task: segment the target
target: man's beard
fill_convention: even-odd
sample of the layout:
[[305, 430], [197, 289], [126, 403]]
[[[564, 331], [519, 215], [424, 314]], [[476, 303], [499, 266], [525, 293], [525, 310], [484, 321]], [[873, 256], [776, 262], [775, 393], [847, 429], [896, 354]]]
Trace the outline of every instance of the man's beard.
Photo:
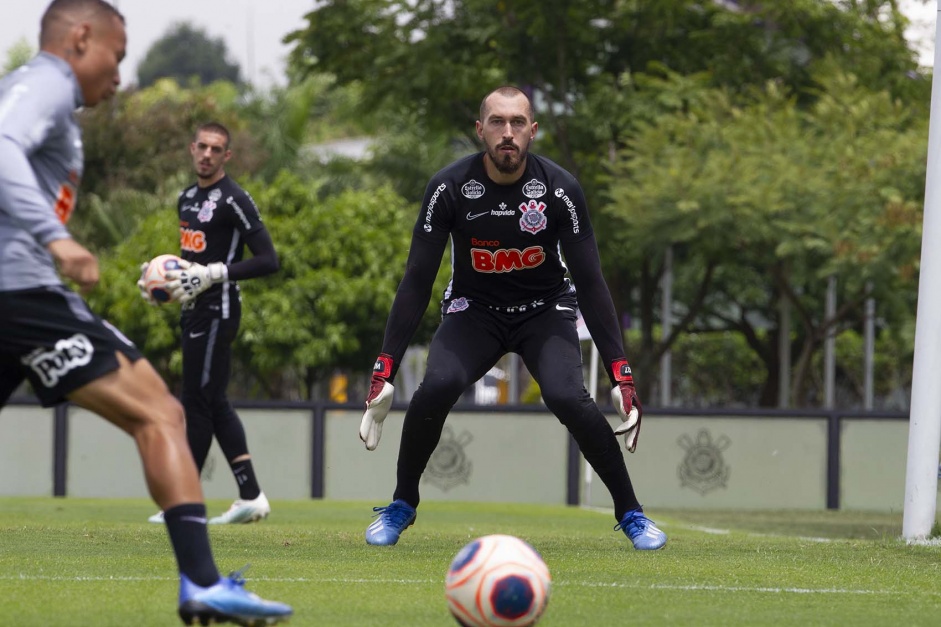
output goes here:
[[196, 168], [196, 174], [198, 179], [203, 180], [208, 180], [214, 177], [218, 173], [219, 168], [214, 168], [211, 166], [206, 167], [204, 171], [199, 169], [205, 166], [200, 165], [200, 166]]
[[507, 143], [498, 145], [489, 151], [490, 158], [497, 170], [504, 174], [513, 174], [517, 172], [521, 165], [527, 154], [527, 148], [520, 148], [515, 152], [505, 153], [500, 151], [500, 148], [507, 146], [517, 147], [512, 144]]

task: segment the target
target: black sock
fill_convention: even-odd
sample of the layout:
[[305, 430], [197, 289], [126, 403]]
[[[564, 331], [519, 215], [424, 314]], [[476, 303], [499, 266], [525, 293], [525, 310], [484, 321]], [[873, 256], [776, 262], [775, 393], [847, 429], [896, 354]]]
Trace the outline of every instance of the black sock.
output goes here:
[[261, 491], [256, 478], [250, 458], [236, 462], [232, 462], [230, 466], [239, 487], [239, 498], [243, 500], [252, 500], [256, 498], [260, 495]]
[[213, 559], [207, 528], [206, 508], [203, 503], [189, 503], [172, 507], [164, 512], [164, 517], [173, 550], [177, 559], [179, 570], [198, 586], [205, 587], [213, 585], [219, 581], [220, 575]]
[[409, 481], [402, 480], [401, 475], [397, 482], [393, 497], [393, 501], [398, 500], [404, 501], [416, 510], [420, 502], [419, 480]]

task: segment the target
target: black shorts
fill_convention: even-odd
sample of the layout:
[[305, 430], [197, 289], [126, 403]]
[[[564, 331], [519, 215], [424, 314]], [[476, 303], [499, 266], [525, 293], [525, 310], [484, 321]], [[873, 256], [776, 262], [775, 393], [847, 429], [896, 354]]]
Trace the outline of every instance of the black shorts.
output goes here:
[[65, 400], [68, 394], [118, 368], [116, 352], [121, 352], [132, 362], [142, 357], [136, 346], [114, 327], [94, 314], [79, 295], [61, 285], [0, 293], [0, 401], [0, 407], [25, 378], [29, 379], [33, 389], [43, 406], [49, 407]]

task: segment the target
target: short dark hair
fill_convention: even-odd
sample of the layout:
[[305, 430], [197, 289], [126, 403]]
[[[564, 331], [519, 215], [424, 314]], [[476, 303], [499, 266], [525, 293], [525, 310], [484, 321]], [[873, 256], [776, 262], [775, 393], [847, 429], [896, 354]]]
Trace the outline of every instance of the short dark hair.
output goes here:
[[526, 99], [528, 108], [527, 112], [530, 122], [534, 122], [534, 110], [529, 96], [521, 89], [512, 85], [503, 85], [493, 90], [484, 96], [480, 104], [479, 111], [479, 120], [484, 121], [486, 114], [486, 104], [491, 95], [496, 94], [509, 98], [522, 96]]
[[40, 40], [41, 47], [54, 40], [58, 36], [60, 28], [76, 19], [90, 18], [97, 19], [113, 16], [117, 17], [125, 24], [125, 19], [115, 6], [104, 0], [52, 0], [45, 11], [41, 19]]
[[231, 137], [229, 130], [225, 126], [218, 122], [214, 121], [210, 121], [199, 126], [196, 131], [194, 138], [201, 132], [208, 132], [220, 134], [225, 137], [225, 148], [228, 149]]

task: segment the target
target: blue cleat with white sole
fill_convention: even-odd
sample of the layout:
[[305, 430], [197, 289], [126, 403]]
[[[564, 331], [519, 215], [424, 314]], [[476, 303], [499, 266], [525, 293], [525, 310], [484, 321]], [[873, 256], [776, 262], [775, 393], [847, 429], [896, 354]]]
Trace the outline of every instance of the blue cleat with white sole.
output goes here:
[[396, 544], [401, 534], [405, 529], [413, 524], [417, 516], [416, 510], [403, 500], [396, 500], [386, 507], [375, 507], [372, 511], [377, 512], [376, 519], [367, 529], [365, 533], [366, 542], [371, 545], [388, 546]]
[[259, 627], [276, 624], [290, 618], [293, 613], [292, 607], [282, 603], [265, 600], [244, 589], [245, 582], [239, 571], [227, 577], [221, 578], [218, 583], [208, 587], [202, 587], [195, 584], [184, 575], [181, 575], [179, 615], [185, 625], [208, 625], [218, 623], [232, 622], [245, 627]]
[[642, 509], [638, 508], [627, 512], [613, 529], [622, 531], [630, 539], [635, 549], [640, 550], [656, 550], [662, 548], [667, 542], [667, 535], [661, 530], [649, 519], [645, 516]]

